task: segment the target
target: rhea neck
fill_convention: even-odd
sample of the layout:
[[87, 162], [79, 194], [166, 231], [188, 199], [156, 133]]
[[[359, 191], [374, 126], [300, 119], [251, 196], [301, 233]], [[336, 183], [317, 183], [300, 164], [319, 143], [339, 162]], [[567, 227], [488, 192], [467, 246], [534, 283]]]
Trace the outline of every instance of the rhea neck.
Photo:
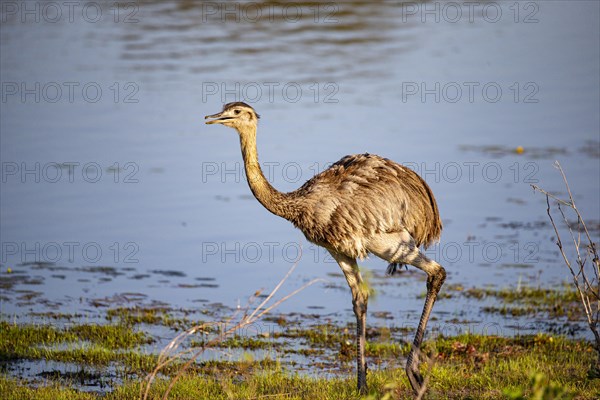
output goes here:
[[277, 191], [268, 181], [264, 175], [260, 166], [258, 159], [256, 140], [256, 124], [248, 124], [236, 127], [239, 134], [247, 181], [253, 194], [260, 203], [268, 210], [272, 213], [288, 220], [294, 219], [292, 200], [288, 194]]

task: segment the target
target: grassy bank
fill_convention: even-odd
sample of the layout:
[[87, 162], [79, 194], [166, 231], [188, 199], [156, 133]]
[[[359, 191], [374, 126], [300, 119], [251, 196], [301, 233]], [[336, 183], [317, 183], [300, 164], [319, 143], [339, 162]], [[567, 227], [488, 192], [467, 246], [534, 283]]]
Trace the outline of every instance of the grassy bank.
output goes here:
[[[64, 328], [54, 328], [47, 325], [20, 325], [4, 322], [0, 323], [0, 358], [5, 367], [0, 379], [0, 394], [3, 399], [137, 399], [140, 393], [140, 380], [155, 366], [156, 356], [149, 350], [154, 340], [129, 318], [123, 318], [106, 325], [72, 324]], [[450, 338], [439, 337], [426, 343], [425, 350], [433, 360], [429, 372], [430, 380], [427, 398], [436, 399], [516, 399], [520, 398], [549, 399], [596, 399], [600, 397], [600, 380], [588, 375], [595, 356], [592, 346], [585, 341], [569, 340], [558, 336], [540, 335], [511, 338], [476, 335], [464, 335]], [[239, 350], [242, 356], [232, 361], [207, 361], [198, 363], [177, 382], [169, 398], [184, 399], [357, 399], [353, 371], [352, 326], [316, 325], [306, 329], [289, 327], [276, 337], [232, 338], [219, 345], [225, 350]], [[372, 332], [368, 352], [374, 370], [369, 372], [370, 399], [407, 399], [412, 397], [401, 365], [409, 347], [394, 342], [384, 327]], [[333, 364], [341, 366], [339, 373], [321, 377], [313, 370], [312, 375], [295, 373], [293, 366], [280, 363], [274, 356], [285, 352], [298, 352], [315, 359], [314, 369]], [[26, 381], [10, 370], [11, 366], [26, 360], [45, 363], [54, 361], [72, 366], [76, 371], [56, 370], [44, 373]], [[159, 398], [181, 365], [174, 364], [156, 381], [151, 390], [151, 398]], [[83, 382], [103, 378], [103, 370], [116, 377], [90, 393], [82, 392]], [[260, 359], [252, 352], [256, 349], [272, 349]], [[297, 340], [307, 345], [306, 350], [299, 350], [296, 342], [287, 340]]]

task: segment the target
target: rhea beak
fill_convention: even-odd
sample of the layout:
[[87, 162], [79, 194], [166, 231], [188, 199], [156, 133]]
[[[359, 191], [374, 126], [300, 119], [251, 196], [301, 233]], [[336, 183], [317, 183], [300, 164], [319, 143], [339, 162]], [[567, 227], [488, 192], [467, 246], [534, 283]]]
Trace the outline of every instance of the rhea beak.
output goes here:
[[219, 113], [205, 116], [205, 119], [213, 119], [204, 123], [206, 124], [217, 124], [222, 123], [230, 119], [232, 119], [231, 117], [223, 116], [223, 112]]

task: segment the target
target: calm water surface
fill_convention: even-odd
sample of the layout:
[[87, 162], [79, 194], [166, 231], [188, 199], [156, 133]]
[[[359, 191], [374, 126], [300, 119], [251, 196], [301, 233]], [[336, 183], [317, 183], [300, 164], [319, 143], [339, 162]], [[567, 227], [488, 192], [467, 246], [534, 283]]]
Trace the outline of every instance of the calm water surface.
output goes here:
[[[70, 22], [67, 8], [59, 15], [44, 2], [36, 2], [37, 15], [23, 14], [23, 6], [2, 9], [0, 34], [2, 98], [0, 119], [2, 275], [10, 268], [22, 280], [2, 292], [1, 317], [26, 322], [34, 319], [30, 312], [56, 310], [94, 315], [99, 304], [163, 301], [175, 307], [194, 308], [208, 302], [235, 307], [260, 288], [272, 288], [302, 254], [297, 268], [281, 293], [293, 290], [312, 278], [325, 278], [329, 282], [312, 286], [279, 309], [333, 315], [344, 321], [353, 320], [349, 294], [336, 264], [286, 221], [272, 216], [252, 197], [243, 175], [238, 139], [231, 129], [204, 125], [203, 116], [219, 111], [223, 102], [246, 100], [260, 112], [259, 153], [270, 181], [281, 191], [292, 190], [345, 154], [372, 152], [411, 166], [423, 175], [436, 194], [445, 227], [440, 245], [427, 251], [449, 271], [448, 283], [468, 287], [534, 285], [556, 287], [569, 279], [554, 245], [544, 197], [531, 191], [531, 182], [564, 194], [561, 178], [551, 164], [559, 159], [568, 175], [579, 206], [598, 238], [599, 205], [600, 5], [595, 1], [497, 2], [457, 10], [454, 3], [336, 2], [317, 6], [311, 3], [236, 3], [231, 13], [221, 3], [149, 2], [102, 4], [102, 12], [79, 5]], [[391, 312], [393, 319], [379, 323], [417, 325], [425, 284], [417, 273], [381, 280], [386, 264], [372, 257], [360, 264], [374, 273], [378, 295], [369, 310]], [[522, 322], [480, 313], [485, 302], [445, 299], [436, 303], [434, 325], [455, 321], [452, 332], [489, 327], [510, 336]], [[543, 320], [528, 323], [528, 330], [546, 329]]]

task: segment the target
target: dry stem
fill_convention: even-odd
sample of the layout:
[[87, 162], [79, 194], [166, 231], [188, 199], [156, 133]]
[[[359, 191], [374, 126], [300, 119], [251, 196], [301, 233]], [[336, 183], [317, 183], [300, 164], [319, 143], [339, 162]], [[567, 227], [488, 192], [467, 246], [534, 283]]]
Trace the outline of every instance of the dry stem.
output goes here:
[[[568, 201], [559, 198], [535, 185], [531, 185], [533, 189], [546, 195], [547, 205], [547, 212], [557, 237], [557, 244], [566, 265], [573, 278], [574, 285], [579, 295], [590, 329], [594, 335], [599, 358], [597, 367], [600, 372], [600, 334], [598, 330], [598, 324], [600, 320], [600, 261], [596, 245], [593, 241], [583, 218], [576, 205], [564, 171], [557, 160], [554, 166], [560, 171], [569, 197]], [[575, 254], [575, 263], [578, 267], [574, 267], [566, 253], [558, 229], [551, 212], [550, 198], [557, 201], [557, 208], [569, 232], [572, 241]], [[573, 230], [561, 205], [566, 206], [573, 210], [577, 218], [577, 235]], [[586, 235], [582, 244], [581, 230]], [[582, 255], [581, 245], [585, 245], [586, 250]], [[590, 267], [594, 272], [594, 276], [590, 276], [589, 269]], [[589, 259], [589, 266], [586, 270], [586, 263]]]
[[[314, 279], [287, 295], [278, 300], [268, 307], [264, 308], [289, 277], [297, 266], [297, 261], [290, 269], [285, 276], [262, 302], [249, 313], [250, 305], [262, 291], [257, 291], [254, 296], [250, 299], [247, 307], [237, 311], [220, 326], [227, 326], [231, 323], [231, 327], [222, 332], [218, 336], [204, 344], [199, 348], [193, 348], [185, 350], [179, 350], [180, 346], [188, 339], [198, 332], [209, 332], [214, 323], [205, 323], [191, 328], [176, 336], [159, 354], [157, 365], [154, 369], [146, 378], [146, 384], [141, 387], [140, 395], [142, 400], [147, 400], [151, 386], [157, 375], [164, 367], [190, 354], [191, 356], [171, 380], [162, 398], [166, 400], [169, 394], [176, 382], [182, 375], [196, 360], [205, 350], [213, 347], [228, 337], [233, 335], [236, 331], [254, 323], [267, 313], [271, 311], [287, 300], [313, 284], [324, 280], [322, 279]], [[239, 314], [243, 311], [242, 315]]]

